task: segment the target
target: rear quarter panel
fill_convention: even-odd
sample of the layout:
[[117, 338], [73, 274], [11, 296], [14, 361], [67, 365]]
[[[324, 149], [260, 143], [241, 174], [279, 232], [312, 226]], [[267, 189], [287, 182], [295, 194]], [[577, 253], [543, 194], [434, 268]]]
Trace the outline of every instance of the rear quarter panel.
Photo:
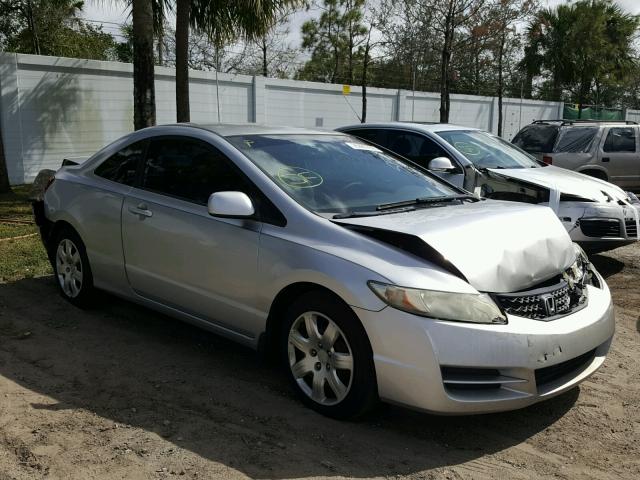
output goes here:
[[130, 187], [63, 169], [56, 175], [56, 179], [45, 195], [45, 215], [52, 222], [66, 221], [76, 230], [85, 244], [94, 279], [94, 283], [97, 287], [123, 294], [130, 293], [125, 274], [121, 235], [121, 212], [125, 194]]

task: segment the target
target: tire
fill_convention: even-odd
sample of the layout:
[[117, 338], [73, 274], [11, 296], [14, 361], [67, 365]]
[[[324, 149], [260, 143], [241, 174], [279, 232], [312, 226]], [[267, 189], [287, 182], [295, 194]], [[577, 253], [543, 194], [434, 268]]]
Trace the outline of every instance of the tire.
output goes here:
[[579, 172], [589, 176], [598, 179], [606, 181], [608, 181], [607, 176], [604, 172], [597, 170], [586, 170], [581, 172]]
[[304, 294], [287, 309], [280, 336], [280, 349], [285, 370], [294, 390], [305, 404], [323, 415], [339, 419], [357, 418], [374, 409], [379, 402], [372, 351], [366, 333], [353, 311], [345, 304], [330, 293], [318, 291]]
[[92, 274], [85, 246], [80, 237], [74, 230], [68, 227], [62, 227], [54, 236], [51, 246], [50, 256], [54, 272], [54, 277], [60, 293], [66, 300], [75, 305], [82, 308], [87, 308], [93, 298], [94, 290]]

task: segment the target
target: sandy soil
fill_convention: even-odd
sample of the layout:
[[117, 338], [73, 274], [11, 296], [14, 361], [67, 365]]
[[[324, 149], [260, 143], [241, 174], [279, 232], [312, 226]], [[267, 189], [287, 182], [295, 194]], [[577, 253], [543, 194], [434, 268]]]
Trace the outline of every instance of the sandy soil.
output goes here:
[[640, 479], [640, 245], [593, 258], [608, 279], [617, 305], [617, 333], [606, 366], [578, 388], [549, 401], [521, 411], [473, 417], [436, 417], [389, 406], [368, 420], [353, 423], [332, 421], [306, 409], [293, 397], [282, 374], [248, 350], [214, 336], [108, 296], [92, 311], [80, 311], [60, 299], [50, 277], [0, 284], [0, 480], [52, 478], [212, 478], [377, 477], [443, 479], [535, 478]]

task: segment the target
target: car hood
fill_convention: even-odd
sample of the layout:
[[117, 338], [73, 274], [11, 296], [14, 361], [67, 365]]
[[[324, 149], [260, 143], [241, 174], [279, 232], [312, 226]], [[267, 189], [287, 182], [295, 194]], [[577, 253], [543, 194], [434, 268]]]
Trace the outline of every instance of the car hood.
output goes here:
[[347, 219], [333, 220], [339, 224], [364, 230], [394, 232], [418, 238], [442, 256], [444, 260], [455, 267], [476, 290], [486, 292], [514, 292], [533, 286], [563, 272], [575, 261], [575, 252], [566, 230], [548, 207], [526, 205], [512, 202], [482, 201], [441, 207], [422, 208], [411, 212]]
[[494, 174], [508, 178], [512, 178], [527, 182], [566, 194], [583, 198], [587, 200], [606, 203], [612, 200], [616, 202], [620, 200], [628, 202], [627, 195], [622, 189], [608, 182], [566, 169], [551, 166], [536, 168], [506, 169], [488, 169]]

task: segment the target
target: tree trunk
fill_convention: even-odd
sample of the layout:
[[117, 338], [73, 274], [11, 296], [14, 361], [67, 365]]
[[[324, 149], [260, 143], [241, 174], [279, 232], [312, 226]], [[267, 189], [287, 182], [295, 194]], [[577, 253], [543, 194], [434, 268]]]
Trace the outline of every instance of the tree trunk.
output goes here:
[[440, 87], [441, 93], [440, 116], [440, 123], [448, 123], [449, 119], [450, 103], [449, 80], [449, 74], [451, 55], [451, 46], [448, 32], [446, 32], [444, 44], [441, 57], [441, 70]]
[[474, 39], [473, 49], [474, 59], [474, 70], [473, 75], [474, 91], [476, 95], [480, 95], [480, 54], [481, 50], [478, 39]]
[[151, 0], [133, 0], [132, 11], [134, 56], [133, 60], [134, 94], [134, 126], [136, 130], [155, 125], [156, 119], [155, 101], [153, 31], [153, 12]]
[[158, 65], [161, 66], [163, 65], [163, 61], [164, 51], [163, 47], [164, 35], [164, 28], [162, 24], [159, 28], [158, 35], [157, 51], [158, 59]]
[[440, 116], [440, 123], [449, 123], [450, 99], [450, 77], [449, 73], [451, 60], [454, 31], [454, 24], [455, 20], [453, 11], [454, 5], [450, 0], [445, 20], [444, 42], [441, 54], [441, 68], [440, 85], [441, 93]]
[[6, 193], [11, 191], [8, 175], [8, 171], [6, 159], [4, 151], [3, 138], [1, 128], [0, 130], [0, 193]]
[[523, 94], [524, 98], [531, 99], [533, 98], [533, 79], [534, 75], [531, 73], [527, 71], [524, 84]]
[[32, 0], [27, 0], [27, 6], [28, 28], [31, 30], [32, 40], [33, 53], [37, 55], [41, 55], [39, 40], [35, 18]]
[[497, 87], [498, 101], [498, 124], [497, 135], [501, 137], [503, 133], [503, 92], [504, 88], [503, 83], [503, 65], [504, 49], [506, 40], [505, 35], [506, 25], [502, 25], [502, 32], [500, 38], [500, 42], [498, 50], [498, 83]]
[[263, 35], [262, 40], [262, 73], [264, 77], [268, 77], [268, 61], [267, 57], [268, 51], [267, 46], [266, 35]]
[[176, 104], [177, 122], [190, 122], [189, 89], [188, 52], [189, 27], [191, 0], [177, 0], [176, 7], [176, 31], [175, 35], [176, 43]]
[[364, 57], [363, 61], [362, 82], [362, 106], [361, 123], [366, 123], [367, 109], [367, 86], [368, 78], [367, 78], [369, 62], [370, 38], [370, 32], [369, 37], [365, 46]]

